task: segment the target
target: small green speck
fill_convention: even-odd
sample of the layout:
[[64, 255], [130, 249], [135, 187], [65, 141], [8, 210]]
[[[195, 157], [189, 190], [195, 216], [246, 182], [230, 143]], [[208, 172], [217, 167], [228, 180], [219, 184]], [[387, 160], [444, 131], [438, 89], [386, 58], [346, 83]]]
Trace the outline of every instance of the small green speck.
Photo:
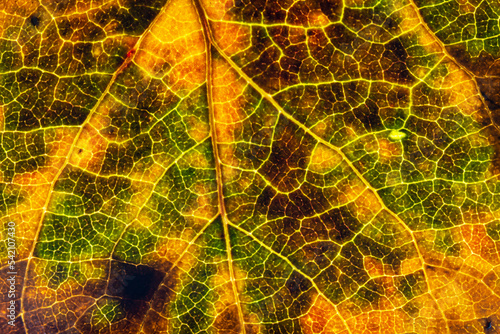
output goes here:
[[396, 130], [392, 130], [389, 135], [389, 139], [393, 140], [394, 141], [399, 141], [406, 137], [406, 134], [403, 132]]

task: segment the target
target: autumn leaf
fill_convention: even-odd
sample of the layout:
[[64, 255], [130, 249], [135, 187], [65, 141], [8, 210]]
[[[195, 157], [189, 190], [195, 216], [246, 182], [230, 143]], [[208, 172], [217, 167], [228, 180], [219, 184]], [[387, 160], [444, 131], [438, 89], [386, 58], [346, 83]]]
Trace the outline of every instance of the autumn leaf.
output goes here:
[[291, 333], [500, 333], [500, 5], [495, 0], [304, 0], [140, 0], [80, 1], [72, 0], [7, 0], [0, 2], [0, 180], [1, 262], [0, 333], [146, 333]]

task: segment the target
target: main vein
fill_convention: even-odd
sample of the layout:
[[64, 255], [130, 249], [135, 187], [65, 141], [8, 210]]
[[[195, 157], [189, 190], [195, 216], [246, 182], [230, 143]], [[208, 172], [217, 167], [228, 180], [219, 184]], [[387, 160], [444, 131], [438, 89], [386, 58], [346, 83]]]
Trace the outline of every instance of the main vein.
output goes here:
[[231, 249], [231, 245], [228, 224], [229, 224], [225, 207], [223, 188], [223, 183], [221, 162], [219, 157], [215, 115], [215, 112], [212, 99], [213, 91], [212, 82], [213, 78], [212, 55], [211, 55], [213, 43], [205, 13], [199, 1], [200, 0], [192, 0], [196, 8], [202, 27], [203, 34], [205, 42], [205, 46], [207, 54], [206, 59], [207, 92], [210, 126], [216, 173], [216, 178], [218, 195], [219, 211], [222, 221], [228, 261], [228, 267], [232, 289], [236, 304], [239, 318], [241, 325], [241, 333], [245, 334], [246, 332], [242, 308], [239, 300], [234, 271]]

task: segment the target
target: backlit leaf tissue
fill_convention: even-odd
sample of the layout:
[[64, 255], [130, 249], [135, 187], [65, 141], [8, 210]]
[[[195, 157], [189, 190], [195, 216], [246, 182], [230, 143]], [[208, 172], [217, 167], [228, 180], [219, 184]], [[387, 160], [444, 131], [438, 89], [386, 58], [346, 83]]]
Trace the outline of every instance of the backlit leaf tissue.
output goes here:
[[500, 333], [500, 4], [495, 0], [0, 0], [0, 333], [19, 334], [231, 334]]

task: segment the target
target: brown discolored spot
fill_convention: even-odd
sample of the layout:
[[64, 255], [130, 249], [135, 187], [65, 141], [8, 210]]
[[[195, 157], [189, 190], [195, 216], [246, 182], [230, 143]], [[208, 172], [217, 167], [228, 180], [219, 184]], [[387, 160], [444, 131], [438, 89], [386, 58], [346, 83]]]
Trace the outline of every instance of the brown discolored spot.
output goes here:
[[259, 334], [261, 333], [260, 329], [260, 325], [251, 324], [247, 324], [246, 326], [245, 324], [245, 330], [247, 334]]
[[[495, 123], [495, 126], [491, 126], [486, 129], [486, 131], [490, 145], [493, 147], [494, 151], [489, 168], [489, 172], [491, 176], [496, 176], [500, 175], [500, 125]], [[496, 112], [497, 115], [500, 115], [500, 112]]]
[[86, 283], [84, 287], [83, 293], [86, 295], [89, 295], [93, 297], [97, 298], [103, 295], [106, 289], [106, 285], [107, 285], [106, 281], [102, 279], [89, 279]]
[[[21, 312], [21, 292], [25, 285], [27, 261], [20, 261], [15, 264], [17, 272], [17, 275], [9, 275], [10, 270], [8, 266], [3, 267], [0, 271], [0, 291], [4, 292], [0, 296], [0, 333], [25, 333], [21, 330], [17, 331], [11, 331], [13, 327], [6, 322], [12, 320], [7, 318], [8, 311], [11, 301], [15, 301], [15, 312], [18, 316]], [[10, 286], [14, 281], [11, 280], [11, 276], [15, 276], [15, 288], [17, 289], [17, 293], [11, 299]], [[23, 329], [22, 317], [15, 320], [16, 327]]]
[[357, 231], [362, 227], [362, 225], [357, 218], [353, 216], [349, 210], [345, 206], [340, 208], [336, 208], [320, 216], [320, 219], [324, 224], [328, 230], [328, 237], [329, 239], [340, 243], [344, 243], [352, 238]]
[[309, 162], [310, 156], [314, 148], [315, 140], [295, 124], [281, 115], [276, 128], [274, 141], [269, 159], [265, 162], [260, 171], [272, 184], [276, 185], [280, 191], [289, 192], [298, 188], [305, 176], [305, 171]]
[[286, 286], [289, 291], [291, 296], [295, 299], [300, 295], [310, 289], [312, 285], [310, 281], [301, 274], [295, 271], [294, 271], [287, 281]]
[[384, 70], [384, 75], [387, 81], [396, 82], [401, 84], [408, 85], [415, 83], [416, 79], [411, 73], [408, 68], [406, 64], [407, 62], [408, 54], [400, 40], [401, 39], [394, 39], [385, 45], [385, 50], [382, 56], [381, 63]]
[[487, 77], [485, 78], [476, 78], [477, 83], [479, 87], [480, 92], [488, 107], [491, 111], [492, 121], [498, 126], [500, 126], [500, 111], [499, 113], [500, 105], [500, 78], [491, 78]]
[[168, 333], [169, 323], [170, 322], [155, 311], [151, 310], [147, 313], [147, 315], [143, 324], [143, 331], [140, 333]]
[[378, 104], [371, 100], [367, 100], [365, 104], [363, 104], [358, 107], [353, 109], [354, 116], [361, 122], [366, 130], [370, 132], [375, 131], [379, 131], [384, 129], [380, 115]]
[[217, 333], [222, 334], [234, 334], [241, 333], [241, 324], [239, 318], [237, 307], [236, 305], [231, 305], [225, 309], [222, 313], [217, 316], [214, 322], [213, 326], [217, 329]]
[[464, 66], [469, 70], [473, 72], [476, 76], [480, 76], [480, 77], [488, 75], [495, 74], [496, 73], [491, 73], [492, 68], [494, 70], [496, 66], [493, 66], [495, 62], [494, 57], [485, 51], [481, 51], [477, 57], [472, 57], [468, 51], [467, 53], [467, 47], [465, 43], [458, 44], [446, 46], [446, 49], [451, 56], [459, 63]]
[[287, 23], [294, 25], [307, 26], [320, 26], [328, 24], [332, 20], [338, 20], [341, 14], [342, 2], [337, 0], [317, 1], [305, 0], [307, 1], [301, 1], [295, 2], [293, 6], [288, 9], [288, 16]]

